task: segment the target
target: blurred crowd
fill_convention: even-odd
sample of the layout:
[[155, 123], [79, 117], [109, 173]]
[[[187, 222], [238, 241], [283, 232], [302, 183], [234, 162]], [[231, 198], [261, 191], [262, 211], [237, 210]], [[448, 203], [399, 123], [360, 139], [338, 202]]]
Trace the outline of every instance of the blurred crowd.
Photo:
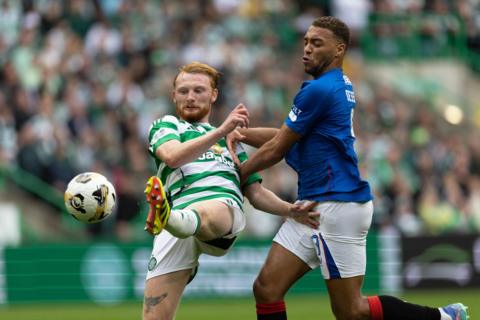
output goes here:
[[[119, 200], [115, 217], [115, 231], [120, 238], [128, 238], [132, 231], [130, 221], [137, 218], [142, 204], [144, 183], [155, 170], [147, 151], [147, 130], [153, 120], [174, 111], [170, 98], [173, 78], [179, 66], [192, 61], [203, 61], [221, 70], [220, 96], [213, 110], [212, 123], [217, 126], [237, 103], [244, 102], [250, 110], [252, 126], [280, 126], [301, 83], [306, 78], [300, 61], [304, 32], [315, 17], [327, 14], [336, 15], [350, 25], [353, 33], [352, 56], [362, 53], [359, 47], [362, 33], [373, 15], [387, 11], [393, 12], [425, 10], [448, 31], [430, 29], [441, 35], [467, 26], [470, 47], [477, 49], [480, 29], [479, 0], [448, 1], [352, 0], [183, 0], [179, 1], [115, 0], [44, 0], [30, 1], [0, 0], [0, 165], [7, 167], [17, 166], [47, 182], [62, 192], [70, 179], [81, 171], [96, 171], [105, 174], [115, 185]], [[404, 96], [387, 87], [360, 78], [353, 82], [357, 89], [356, 131], [358, 140], [357, 145], [364, 175], [373, 185], [375, 192], [375, 223], [378, 227], [395, 226], [407, 234], [480, 230], [480, 138], [473, 128], [449, 126], [425, 101]], [[296, 185], [291, 171], [281, 165], [263, 173], [265, 184], [287, 200], [295, 201]], [[387, 25], [376, 30], [376, 37], [389, 34]], [[351, 59], [346, 63], [353, 65], [357, 60]]]
[[371, 40], [364, 44], [372, 55], [388, 57], [414, 57], [418, 58], [446, 56], [454, 54], [467, 55], [472, 52], [480, 55], [480, 1], [473, 0], [374, 0], [372, 10], [369, 16], [369, 25], [365, 26], [371, 31], [365, 40]]

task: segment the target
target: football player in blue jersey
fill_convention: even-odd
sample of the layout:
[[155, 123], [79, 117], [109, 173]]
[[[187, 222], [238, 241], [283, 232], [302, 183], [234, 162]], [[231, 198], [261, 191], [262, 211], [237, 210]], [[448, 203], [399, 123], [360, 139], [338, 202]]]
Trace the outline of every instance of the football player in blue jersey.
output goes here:
[[361, 290], [366, 268], [366, 237], [371, 224], [373, 210], [372, 197], [369, 184], [360, 177], [357, 158], [354, 148], [355, 137], [352, 122], [355, 105], [355, 96], [352, 84], [342, 70], [343, 59], [349, 44], [349, 29], [346, 24], [334, 17], [321, 17], [313, 21], [304, 38], [303, 61], [305, 72], [312, 76], [312, 80], [304, 82], [294, 99], [289, 115], [280, 129], [264, 128], [243, 129], [238, 131], [236, 139], [260, 148], [248, 161], [240, 165], [242, 178], [273, 165], [285, 157], [286, 161], [298, 173], [298, 199], [316, 203], [316, 212], [321, 212], [320, 227], [315, 231], [288, 218], [275, 237], [266, 261], [255, 282], [253, 288], [257, 306], [257, 319], [287, 319], [284, 298], [290, 287], [306, 273], [315, 268], [320, 267], [328, 289], [332, 310], [336, 319], [347, 320], [366, 319], [407, 320], [447, 320], [467, 319], [466, 307], [461, 304], [454, 304], [439, 309], [408, 303], [391, 296], [363, 296]]

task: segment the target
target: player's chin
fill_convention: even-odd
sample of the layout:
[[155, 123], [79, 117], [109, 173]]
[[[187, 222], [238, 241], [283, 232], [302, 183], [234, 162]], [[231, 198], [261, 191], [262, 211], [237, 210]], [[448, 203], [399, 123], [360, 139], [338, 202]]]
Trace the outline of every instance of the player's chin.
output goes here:
[[199, 111], [191, 111], [189, 112], [182, 112], [181, 117], [183, 119], [188, 122], [197, 122], [201, 120], [202, 120], [205, 115], [203, 112]]
[[313, 68], [309, 66], [305, 66], [304, 69], [305, 73], [306, 73], [312, 76], [315, 76], [315, 68]]
[[310, 63], [308, 62], [304, 62], [304, 69], [305, 73], [312, 75], [314, 73], [316, 68]]

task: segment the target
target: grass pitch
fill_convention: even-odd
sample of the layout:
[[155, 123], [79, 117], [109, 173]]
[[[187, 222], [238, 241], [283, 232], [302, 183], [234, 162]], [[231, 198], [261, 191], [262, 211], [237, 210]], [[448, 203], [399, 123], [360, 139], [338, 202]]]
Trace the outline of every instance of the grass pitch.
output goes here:
[[[142, 305], [141, 301], [112, 306], [100, 306], [86, 303], [70, 304], [25, 304], [10, 306], [0, 306], [0, 319], [5, 320], [106, 320], [124, 320], [141, 319], [141, 311]], [[177, 320], [213, 320], [218, 319], [239, 320], [256, 319], [253, 298], [239, 298], [235, 299], [225, 298], [215, 299], [184, 299], [177, 314]], [[470, 307], [470, 320], [480, 319], [480, 289], [478, 290], [455, 290], [421, 291], [409, 292], [401, 296], [405, 300], [420, 304], [435, 306], [441, 306], [460, 301]], [[288, 317], [292, 320], [334, 320], [330, 310], [328, 298], [326, 295], [291, 295], [287, 300]]]

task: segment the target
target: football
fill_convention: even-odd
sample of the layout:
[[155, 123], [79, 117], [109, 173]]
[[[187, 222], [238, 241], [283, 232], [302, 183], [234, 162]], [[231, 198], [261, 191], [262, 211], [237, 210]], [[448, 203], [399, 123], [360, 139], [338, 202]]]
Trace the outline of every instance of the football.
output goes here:
[[116, 194], [113, 186], [106, 177], [98, 173], [92, 172], [86, 172], [76, 176], [70, 181], [64, 194], [65, 207], [70, 214], [76, 219], [82, 222], [91, 224], [100, 222], [107, 218], [111, 214], [116, 202]]

